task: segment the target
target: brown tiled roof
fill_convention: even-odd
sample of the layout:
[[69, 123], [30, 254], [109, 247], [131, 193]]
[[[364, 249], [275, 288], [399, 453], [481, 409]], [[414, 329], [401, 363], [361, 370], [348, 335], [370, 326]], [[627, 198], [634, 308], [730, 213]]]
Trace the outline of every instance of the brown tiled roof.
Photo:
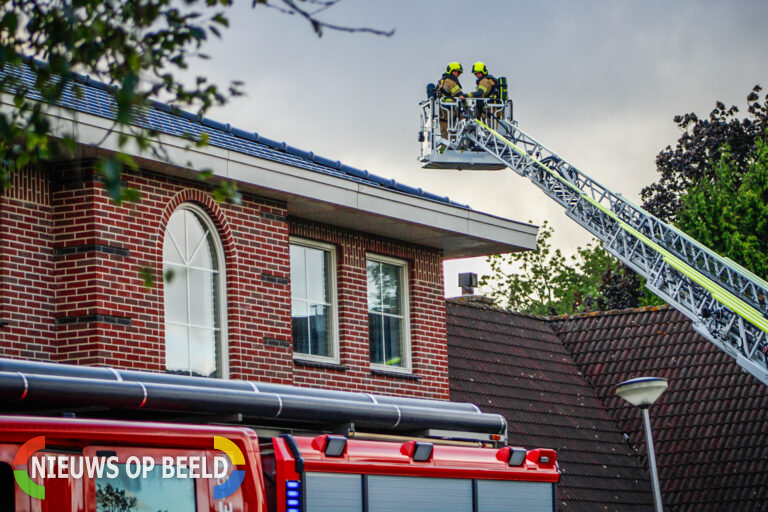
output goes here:
[[562, 476], [558, 489], [559, 511], [648, 511], [653, 507], [649, 480], [641, 465], [641, 460], [623, 437], [590, 384], [580, 373], [573, 359], [546, 318], [504, 312], [488, 305], [451, 300], [448, 304], [449, 367], [452, 400], [476, 402], [484, 411], [501, 413], [508, 418], [510, 443], [528, 448], [544, 447], [557, 449]]
[[563, 476], [559, 489], [559, 510], [652, 510], [641, 413], [614, 395], [616, 384], [634, 377], [650, 375], [669, 378], [669, 388], [650, 411], [665, 510], [673, 512], [768, 511], [768, 388], [738, 367], [732, 359], [694, 332], [688, 319], [671, 308], [657, 307], [548, 318], [512, 313], [468, 300], [455, 299], [448, 302], [449, 365], [453, 400], [477, 402], [483, 409], [504, 414], [509, 420], [511, 442], [528, 447], [557, 448]]
[[650, 409], [655, 449], [663, 497], [670, 511], [768, 511], [768, 388], [743, 370], [728, 356], [694, 332], [689, 321], [672, 308], [642, 309], [552, 319], [550, 325], [569, 351], [611, 416], [641, 454], [646, 452], [640, 412], [613, 395], [616, 384], [634, 377], [649, 375], [668, 378], [670, 387]]

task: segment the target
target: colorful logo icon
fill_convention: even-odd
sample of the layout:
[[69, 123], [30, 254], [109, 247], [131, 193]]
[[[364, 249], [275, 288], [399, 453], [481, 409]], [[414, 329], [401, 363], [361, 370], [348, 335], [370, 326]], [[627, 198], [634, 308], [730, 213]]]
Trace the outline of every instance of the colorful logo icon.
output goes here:
[[[35, 452], [45, 449], [45, 436], [38, 436], [27, 441], [18, 450], [14, 458], [14, 477], [21, 490], [33, 498], [45, 499], [45, 487], [32, 481], [28, 469], [17, 469], [20, 468], [28, 468], [30, 459]], [[214, 487], [214, 499], [221, 499], [230, 496], [242, 485], [246, 473], [245, 469], [234, 469], [227, 480]], [[221, 436], [214, 436], [214, 448], [224, 452], [234, 466], [245, 466], [245, 460], [243, 453], [233, 441]]]
[[13, 461], [14, 467], [14, 477], [21, 490], [33, 498], [45, 499], [45, 487], [37, 484], [32, 481], [27, 470], [23, 469], [15, 469], [16, 466], [27, 466], [29, 460], [33, 453], [45, 448], [45, 436], [40, 436], [31, 439], [22, 445], [19, 449]]
[[[233, 470], [229, 478], [224, 482], [214, 487], [214, 499], [220, 499], [228, 497], [238, 489], [244, 480], [245, 474], [245, 470]], [[214, 436], [214, 448], [223, 451], [229, 458], [233, 465], [237, 466], [245, 464], [245, 459], [242, 452], [233, 441], [221, 436]]]

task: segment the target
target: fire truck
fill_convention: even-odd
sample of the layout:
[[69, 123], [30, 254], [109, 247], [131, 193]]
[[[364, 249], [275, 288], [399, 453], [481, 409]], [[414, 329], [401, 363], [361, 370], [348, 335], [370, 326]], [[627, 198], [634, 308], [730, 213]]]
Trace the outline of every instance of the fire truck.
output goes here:
[[[556, 485], [560, 478], [555, 450], [529, 449], [508, 445], [506, 418], [482, 412], [473, 404], [448, 402], [296, 387], [292, 386], [0, 359], [0, 509], [4, 512], [326, 512], [444, 511], [448, 512], [555, 511]], [[221, 471], [213, 472], [222, 460]]]

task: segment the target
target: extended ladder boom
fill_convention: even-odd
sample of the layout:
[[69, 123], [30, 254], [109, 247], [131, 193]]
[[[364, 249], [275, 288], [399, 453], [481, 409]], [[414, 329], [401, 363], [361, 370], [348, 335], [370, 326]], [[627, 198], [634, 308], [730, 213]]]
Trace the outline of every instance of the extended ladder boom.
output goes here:
[[691, 319], [696, 330], [714, 344], [735, 358], [738, 364], [764, 383], [768, 384], [766, 357], [768, 350], [768, 283], [727, 258], [723, 258], [674, 227], [665, 223], [621, 196], [612, 192], [590, 178], [507, 120], [498, 120], [496, 131], [477, 118], [459, 121], [455, 145], [469, 141], [520, 175], [528, 178], [566, 209], [566, 214], [603, 242], [605, 249], [646, 279], [648, 288]]

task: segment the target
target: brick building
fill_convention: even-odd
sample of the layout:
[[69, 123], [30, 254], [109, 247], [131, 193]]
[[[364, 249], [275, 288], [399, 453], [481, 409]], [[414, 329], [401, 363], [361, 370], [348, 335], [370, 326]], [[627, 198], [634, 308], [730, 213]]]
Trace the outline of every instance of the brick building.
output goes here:
[[[110, 114], [113, 100], [107, 87], [85, 79], [79, 85], [82, 95], [69, 94], [61, 105], [46, 110], [55, 134], [75, 133], [78, 152], [45, 165], [12, 173], [12, 184], [0, 196], [0, 356], [274, 382], [445, 399], [449, 397], [442, 259], [521, 250], [535, 246], [536, 227], [487, 215], [447, 199], [244, 131], [155, 103], [136, 123], [159, 132], [153, 152], [131, 151], [140, 169], [123, 173], [123, 184], [142, 193], [139, 202], [116, 205], [107, 196], [95, 167], [96, 160], [119, 149]], [[212, 170], [214, 180], [232, 180], [243, 194], [240, 204], [215, 202], [210, 183], [199, 179], [202, 170]], [[205, 132], [211, 142], [205, 148], [191, 147], [185, 136], [198, 137]], [[142, 276], [154, 275], [155, 286], [147, 289]], [[23, 80], [31, 84], [30, 70], [21, 70]]]

